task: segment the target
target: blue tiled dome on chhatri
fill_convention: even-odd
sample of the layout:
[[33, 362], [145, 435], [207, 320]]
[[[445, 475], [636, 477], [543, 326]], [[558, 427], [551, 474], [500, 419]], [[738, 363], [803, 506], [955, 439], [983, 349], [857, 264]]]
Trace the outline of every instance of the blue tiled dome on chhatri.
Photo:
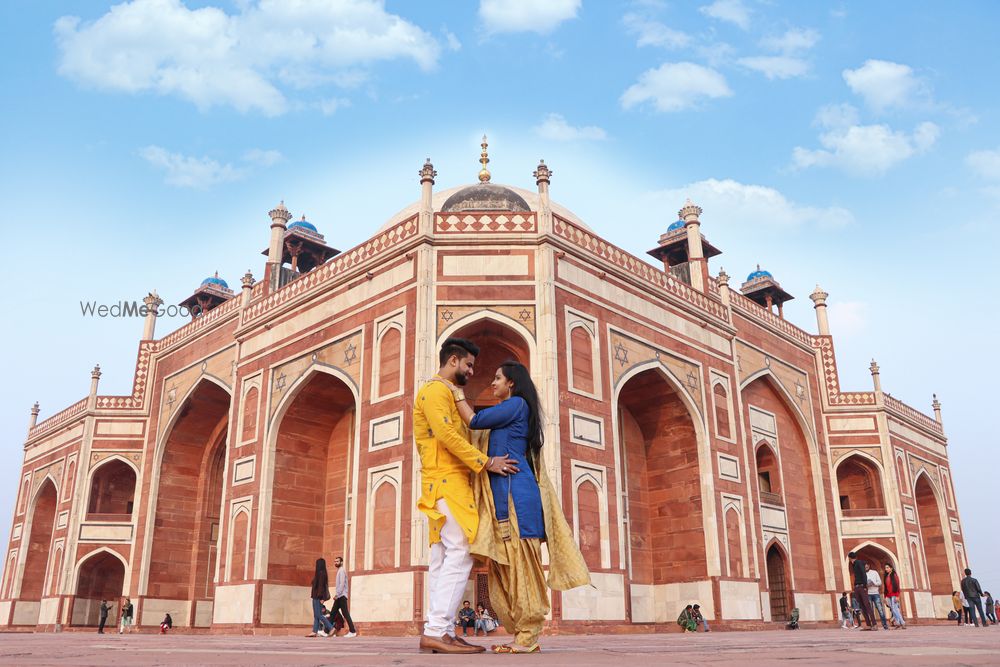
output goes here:
[[205, 279], [201, 282], [201, 286], [214, 285], [220, 287], [224, 289], [229, 289], [227, 284], [224, 280], [219, 277], [218, 272], [215, 272], [214, 276], [211, 276]]
[[318, 233], [317, 228], [311, 223], [307, 221], [304, 214], [300, 220], [296, 221], [289, 225], [288, 228], [290, 230], [294, 228], [301, 228], [310, 231], [314, 233]]
[[765, 278], [772, 278], [773, 280], [773, 276], [770, 272], [761, 269], [758, 263], [756, 270], [748, 275], [747, 282]]
[[675, 230], [680, 229], [685, 227], [685, 222], [682, 220], [678, 220], [667, 227], [667, 231], [670, 232]]

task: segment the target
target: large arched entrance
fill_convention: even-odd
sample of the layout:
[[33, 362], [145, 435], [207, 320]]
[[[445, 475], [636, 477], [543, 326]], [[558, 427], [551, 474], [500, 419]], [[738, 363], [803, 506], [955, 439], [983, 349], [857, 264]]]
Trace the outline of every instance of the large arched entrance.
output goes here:
[[75, 599], [73, 603], [72, 624], [79, 626], [97, 626], [99, 622], [101, 600], [107, 600], [113, 610], [109, 615], [109, 624], [113, 626], [117, 607], [124, 592], [125, 567], [121, 558], [104, 549], [88, 556], [80, 565]]
[[944, 532], [940, 519], [938, 500], [926, 475], [920, 473], [915, 484], [914, 493], [924, 552], [924, 560], [928, 574], [931, 593], [935, 595], [950, 595], [952, 590], [952, 581]]
[[[691, 414], [676, 390], [659, 368], [650, 368], [629, 378], [618, 393], [617, 409], [628, 524], [626, 543], [630, 598], [632, 585], [652, 586], [706, 579], [708, 574], [696, 430]], [[645, 617], [652, 610], [635, 610], [635, 615]]]
[[36, 601], [42, 598], [47, 573], [58, 498], [56, 488], [51, 479], [45, 479], [36, 493], [32, 508], [30, 534], [27, 539], [27, 551], [24, 563], [24, 570], [19, 599], [27, 601]]
[[[332, 573], [332, 559], [338, 555], [348, 556], [347, 524], [349, 477], [356, 419], [354, 394], [344, 381], [326, 372], [315, 372], [294, 389], [295, 393], [277, 424], [271, 489], [272, 495], [266, 578], [271, 582], [297, 586], [310, 586], [317, 558], [326, 557]], [[269, 609], [263, 615], [265, 624], [274, 618]]]
[[190, 605], [167, 604], [177, 625], [195, 624], [195, 618], [210, 619], [212, 614], [197, 611], [198, 602], [213, 600], [220, 505], [223, 491], [227, 428], [231, 396], [225, 389], [210, 380], [202, 380], [185, 401], [163, 445], [158, 477], [151, 553], [148, 569], [147, 599], [143, 608], [157, 614], [161, 606], [151, 600], [190, 601]]
[[774, 542], [766, 551], [766, 565], [771, 621], [787, 621], [792, 607], [790, 579], [788, 575], [787, 563], [784, 552]]
[[[790, 558], [795, 562], [794, 590], [815, 593], [825, 592], [823, 553], [821, 542], [819, 520], [820, 503], [816, 497], [809, 440], [786, 394], [776, 387], [770, 375], [764, 375], [752, 381], [742, 390], [744, 409], [744, 422], [752, 440], [758, 446], [754, 460], [760, 502], [773, 506], [768, 512], [771, 523], [794, 528]], [[787, 591], [791, 594], [793, 583], [790, 571], [786, 567], [784, 580]], [[762, 441], [777, 452], [777, 457], [760, 445]]]
[[[874, 570], [879, 574], [880, 578], [884, 579], [885, 574], [884, 567], [887, 563], [892, 566], [894, 570], [898, 570], [896, 559], [890, 555], [887, 551], [872, 544], [867, 544], [862, 547], [854, 549], [858, 558], [865, 562]], [[845, 552], [844, 557], [846, 561], [847, 557]]]

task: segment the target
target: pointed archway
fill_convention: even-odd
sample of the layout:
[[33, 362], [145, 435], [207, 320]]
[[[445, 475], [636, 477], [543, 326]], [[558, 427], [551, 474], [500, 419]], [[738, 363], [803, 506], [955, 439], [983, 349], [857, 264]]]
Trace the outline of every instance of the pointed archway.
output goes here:
[[952, 588], [952, 581], [944, 530], [940, 520], [938, 497], [926, 474], [921, 472], [917, 477], [914, 487], [914, 495], [924, 554], [924, 562], [928, 573], [930, 590], [933, 595], [950, 595]]
[[[785, 560], [786, 589], [814, 593], [826, 592], [824, 546], [825, 527], [820, 524], [826, 517], [824, 501], [817, 496], [810, 436], [805, 429], [800, 412], [771, 374], [765, 373], [748, 382], [742, 390], [744, 423], [755, 446], [765, 441], [776, 453], [776, 470], [774, 457], [762, 457], [763, 468], [757, 468], [758, 458], [753, 456], [760, 502], [775, 506], [774, 511], [784, 513], [784, 525], [796, 528], [790, 554]], [[763, 491], [760, 485], [762, 473], [766, 473], [773, 492]], [[787, 563], [794, 558], [794, 581]], [[780, 492], [773, 493], [775, 481]], [[755, 454], [765, 451], [758, 448]]]
[[693, 415], [675, 387], [659, 367], [655, 366], [639, 372], [626, 380], [618, 391], [616, 403], [625, 502], [628, 519], [625, 543], [630, 608], [633, 618], [652, 618], [654, 611], [643, 606], [642, 596], [633, 599], [632, 590], [636, 587], [654, 586], [708, 579], [708, 568], [699, 467], [698, 435]]
[[793, 604], [791, 585], [788, 567], [787, 558], [783, 550], [774, 541], [766, 551], [766, 561], [767, 583], [769, 599], [771, 621], [788, 621]]
[[26, 541], [26, 554], [20, 591], [18, 598], [23, 601], [37, 601], [42, 598], [48, 571], [58, 498], [56, 487], [51, 478], [47, 477], [38, 489], [31, 504], [31, 523]]
[[88, 521], [130, 521], [133, 510], [136, 481], [136, 470], [118, 456], [105, 459], [92, 473], [87, 508]]
[[886, 514], [881, 471], [874, 461], [863, 455], [855, 453], [839, 461], [836, 468], [837, 487], [841, 512], [844, 517], [869, 516], [881, 516]]
[[[479, 346], [481, 351], [475, 362], [473, 375], [465, 389], [466, 395], [472, 398], [473, 406], [477, 408], [493, 405], [498, 401], [492, 396], [491, 383], [497, 369], [504, 361], [517, 360], [531, 370], [531, 362], [529, 345], [525, 338], [513, 329], [497, 320], [488, 318], [482, 318], [462, 326], [447, 336], [465, 338], [471, 340]], [[439, 343], [443, 343], [443, 337]]]
[[155, 505], [150, 556], [146, 571], [146, 597], [142, 608], [152, 615], [158, 614], [161, 607], [171, 612], [174, 623], [181, 626], [198, 624], [196, 619], [210, 619], [214, 588], [220, 505], [223, 492], [227, 429], [231, 400], [229, 392], [216, 382], [202, 378], [181, 405], [161, 446], [155, 486]]
[[124, 592], [125, 564], [121, 556], [107, 549], [101, 549], [90, 554], [80, 563], [76, 590], [72, 610], [72, 626], [95, 626], [99, 624], [101, 602], [106, 599], [113, 609], [109, 616], [109, 622], [113, 626], [117, 607]]
[[[314, 371], [295, 384], [279, 410], [279, 416], [271, 429], [275, 431], [266, 577], [271, 583], [309, 587], [314, 571], [315, 559], [325, 557], [328, 561], [349, 551], [347, 530], [350, 463], [355, 436], [356, 400], [354, 393], [344, 380], [330, 373]], [[282, 617], [265, 601], [268, 608], [262, 610], [262, 623], [275, 622]]]

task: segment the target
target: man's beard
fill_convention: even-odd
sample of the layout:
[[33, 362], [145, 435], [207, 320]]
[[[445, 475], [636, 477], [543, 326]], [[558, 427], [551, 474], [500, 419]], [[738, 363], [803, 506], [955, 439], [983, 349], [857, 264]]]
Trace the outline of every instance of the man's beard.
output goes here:
[[468, 381], [468, 376], [464, 373], [457, 373], [455, 377], [455, 384], [459, 386], [465, 386]]

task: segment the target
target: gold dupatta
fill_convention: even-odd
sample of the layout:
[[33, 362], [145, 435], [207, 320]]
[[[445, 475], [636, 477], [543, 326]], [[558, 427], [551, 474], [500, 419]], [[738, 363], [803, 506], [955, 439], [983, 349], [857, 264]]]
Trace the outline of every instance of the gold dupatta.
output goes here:
[[[539, 458], [535, 456], [532, 461], [541, 497], [544, 522], [549, 559], [547, 583], [551, 589], [562, 591], [591, 584], [589, 571], [562, 510], [558, 497]], [[473, 489], [479, 514], [479, 528], [475, 539], [471, 544], [471, 553], [479, 559], [489, 559], [507, 566], [506, 550], [500, 547], [503, 537], [496, 513], [488, 474], [473, 475]], [[472, 435], [472, 445], [484, 452], [488, 450], [489, 430], [473, 430]], [[520, 536], [511, 536], [516, 540]]]

